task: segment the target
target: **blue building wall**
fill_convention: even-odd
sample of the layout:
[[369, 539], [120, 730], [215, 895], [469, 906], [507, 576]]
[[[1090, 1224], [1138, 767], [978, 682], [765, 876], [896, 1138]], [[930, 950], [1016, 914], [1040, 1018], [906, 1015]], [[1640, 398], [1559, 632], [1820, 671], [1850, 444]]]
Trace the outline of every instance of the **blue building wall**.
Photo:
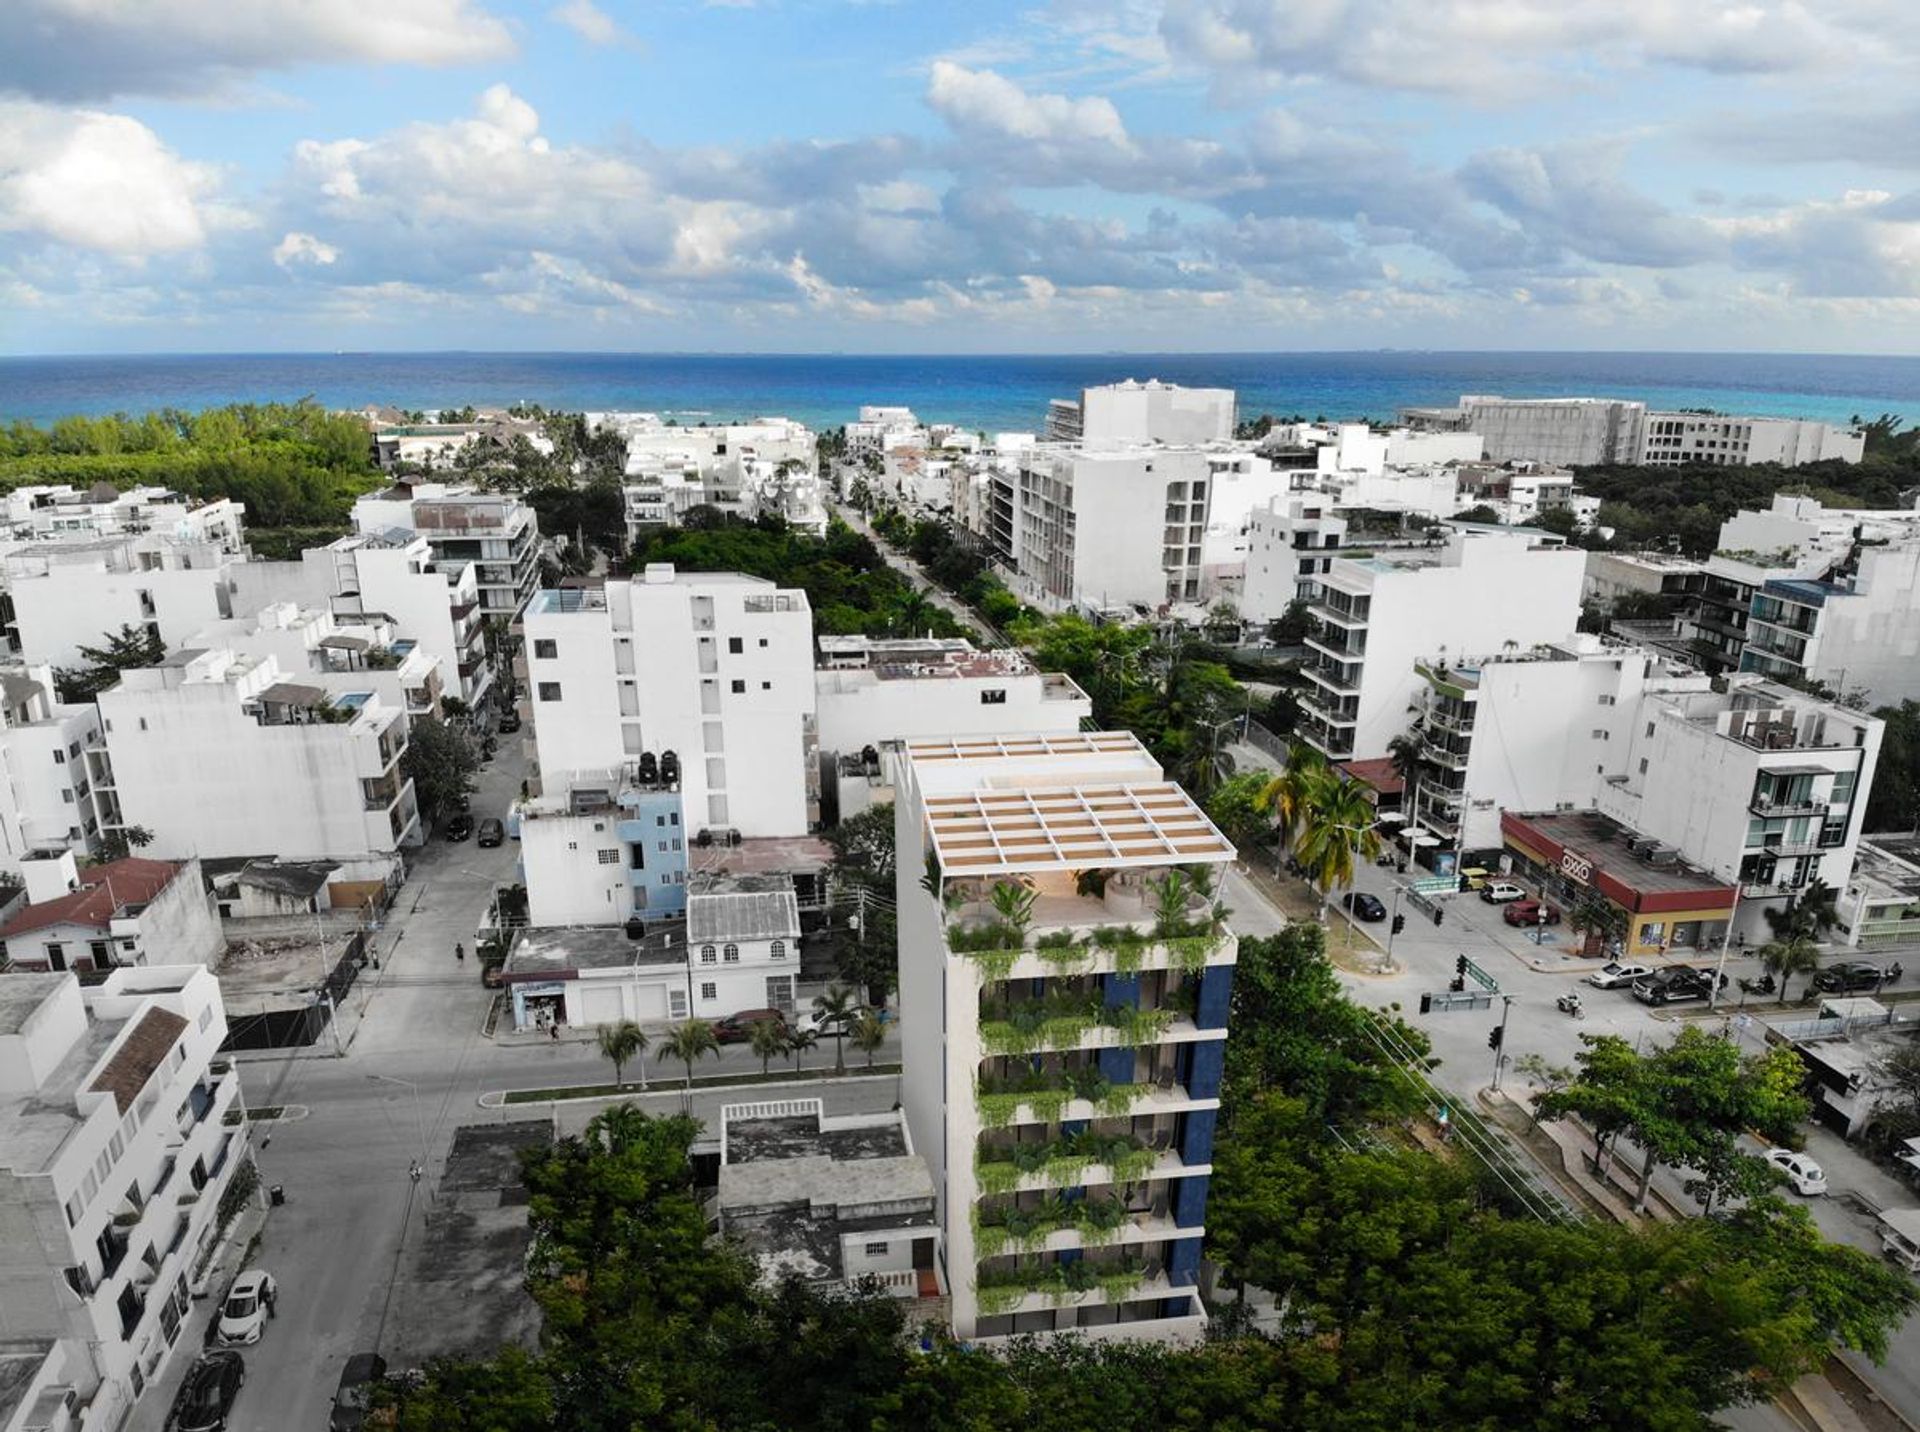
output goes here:
[[1201, 977], [1195, 1022], [1201, 1029], [1225, 1029], [1228, 1020], [1234, 967], [1229, 965], [1208, 966]]
[[685, 914], [687, 857], [680, 791], [665, 788], [622, 792], [623, 816], [614, 830], [621, 843], [632, 900], [630, 912], [650, 921]]

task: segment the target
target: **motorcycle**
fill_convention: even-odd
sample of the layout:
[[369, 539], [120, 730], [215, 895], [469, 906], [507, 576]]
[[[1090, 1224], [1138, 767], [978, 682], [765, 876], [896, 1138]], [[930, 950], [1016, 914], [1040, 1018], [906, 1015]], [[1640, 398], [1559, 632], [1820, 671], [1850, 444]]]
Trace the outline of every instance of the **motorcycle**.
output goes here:
[[1557, 1009], [1570, 1015], [1577, 1020], [1584, 1018], [1584, 1010], [1581, 996], [1577, 993], [1568, 993], [1557, 997], [1556, 1002]]

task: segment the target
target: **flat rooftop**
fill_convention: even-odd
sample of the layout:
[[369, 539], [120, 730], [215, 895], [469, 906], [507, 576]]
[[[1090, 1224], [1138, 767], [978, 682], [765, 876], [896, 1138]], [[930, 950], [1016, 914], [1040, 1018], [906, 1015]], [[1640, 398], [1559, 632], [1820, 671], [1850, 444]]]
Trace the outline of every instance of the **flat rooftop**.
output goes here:
[[821, 1119], [810, 1115], [726, 1121], [725, 1128], [728, 1165], [821, 1156], [843, 1160], [907, 1157], [909, 1151], [904, 1134], [896, 1119], [823, 1129]]
[[1626, 841], [1635, 833], [1595, 811], [1532, 813], [1502, 813], [1503, 836], [1516, 827], [1534, 832], [1555, 844], [1578, 852], [1594, 862], [1596, 883], [1603, 874], [1619, 885], [1643, 895], [1708, 894], [1731, 903], [1735, 888], [1732, 883], [1677, 859], [1653, 864], [1627, 849]]
[[1862, 887], [1872, 896], [1883, 898], [1920, 897], [1920, 837], [1903, 834], [1865, 837], [1858, 844], [1850, 883]]
[[641, 939], [629, 939], [623, 926], [530, 927], [519, 931], [503, 968], [506, 976], [549, 977], [568, 971], [611, 969], [681, 964], [686, 958], [686, 927], [683, 920], [658, 921]]
[[[0, 1165], [21, 1174], [44, 1170], [54, 1160], [67, 1139], [84, 1122], [75, 1102], [85, 1080], [120, 1035], [126, 1021], [90, 1018], [85, 1031], [34, 1094], [0, 1099]], [[2, 983], [18, 977], [10, 975], [0, 978]]]
[[27, 1390], [56, 1344], [51, 1339], [34, 1339], [0, 1344], [0, 1426], [11, 1425], [11, 1419], [24, 1403]]
[[26, 1022], [45, 1000], [73, 976], [66, 972], [16, 972], [0, 977], [0, 1036], [18, 1034], [24, 1027]]

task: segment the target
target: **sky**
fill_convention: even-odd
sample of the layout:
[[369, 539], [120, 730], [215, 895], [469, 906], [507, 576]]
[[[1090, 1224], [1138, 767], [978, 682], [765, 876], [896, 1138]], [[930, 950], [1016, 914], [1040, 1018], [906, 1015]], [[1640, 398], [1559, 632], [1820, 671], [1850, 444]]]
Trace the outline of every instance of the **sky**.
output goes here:
[[1920, 340], [1920, 4], [1901, 0], [656, 0], [5, 0], [0, 6], [0, 353], [480, 349], [954, 352], [1303, 350], [1382, 347], [1914, 353]]

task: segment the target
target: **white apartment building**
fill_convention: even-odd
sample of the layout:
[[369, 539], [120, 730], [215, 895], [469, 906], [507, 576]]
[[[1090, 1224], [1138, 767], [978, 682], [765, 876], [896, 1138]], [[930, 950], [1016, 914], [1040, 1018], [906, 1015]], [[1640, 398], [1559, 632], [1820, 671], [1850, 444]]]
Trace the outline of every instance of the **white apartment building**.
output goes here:
[[1781, 906], [1816, 878], [1837, 892], [1848, 886], [1885, 725], [1880, 720], [1752, 675], [1735, 675], [1716, 680], [1710, 689], [1650, 690], [1629, 733], [1623, 775], [1601, 783], [1594, 808], [1675, 850], [1705, 870], [1739, 884], [1741, 899], [1735, 929], [1760, 942], [1768, 937], [1761, 910]]
[[69, 540], [115, 536], [155, 535], [183, 542], [216, 544], [237, 558], [245, 555], [245, 505], [228, 498], [198, 500], [159, 486], [141, 486], [123, 491], [105, 483], [82, 492], [66, 484], [21, 486], [4, 495], [5, 522], [14, 537], [28, 541]]
[[1296, 600], [1313, 601], [1320, 595], [1320, 580], [1330, 569], [1345, 542], [1349, 523], [1338, 514], [1334, 500], [1322, 495], [1277, 497], [1248, 516], [1248, 555], [1239, 603], [1241, 617], [1254, 622], [1269, 622], [1283, 615]]
[[284, 672], [353, 677], [355, 684], [375, 690], [387, 706], [406, 711], [409, 716], [438, 714], [441, 688], [439, 663], [410, 639], [400, 637], [393, 623], [384, 617], [342, 619], [329, 609], [282, 602], [267, 605], [248, 617], [213, 624], [187, 639], [187, 650], [227, 649], [244, 658], [273, 657]]
[[170, 650], [203, 625], [232, 615], [231, 556], [221, 542], [186, 541], [151, 534], [33, 543], [5, 556], [6, 582], [12, 597], [16, 648], [27, 664], [81, 665], [81, 646], [103, 647], [106, 637], [126, 626], [153, 632]]
[[1090, 447], [1149, 444], [1192, 445], [1231, 441], [1234, 436], [1236, 395], [1232, 389], [1184, 387], [1155, 380], [1129, 380], [1083, 390], [1079, 401], [1053, 400], [1047, 416], [1045, 438], [1057, 442], [1077, 442]]
[[1728, 465], [1775, 462], [1790, 467], [1823, 460], [1859, 462], [1864, 450], [1864, 434], [1810, 420], [1649, 410], [1643, 402], [1605, 398], [1508, 398], [1491, 395], [1466, 395], [1455, 408], [1411, 408], [1402, 415], [1409, 425], [1422, 430], [1478, 433], [1485, 441], [1485, 456], [1494, 461], [1523, 460], [1565, 465], [1676, 465], [1689, 462]]
[[882, 457], [893, 447], [905, 445], [924, 445], [925, 429], [911, 409], [899, 406], [862, 405], [857, 421], [845, 425], [844, 433], [848, 456], [856, 461]]
[[292, 859], [390, 854], [422, 839], [412, 781], [400, 766], [407, 744], [407, 716], [353, 676], [285, 672], [273, 657], [244, 657], [227, 650], [177, 652], [160, 666], [129, 670], [98, 701], [106, 747], [88, 754], [103, 826], [144, 826], [154, 838], [145, 852], [157, 858], [222, 857], [273, 854]]
[[520, 802], [515, 812], [521, 871], [527, 888], [529, 921], [536, 927], [577, 927], [647, 923], [684, 914], [690, 837], [685, 825], [677, 765], [663, 775], [657, 758], [646, 763], [636, 760], [602, 771], [575, 770], [546, 781], [540, 794]]
[[1485, 446], [1477, 433], [1417, 430], [1406, 427], [1379, 430], [1366, 423], [1324, 424], [1293, 423], [1274, 426], [1259, 442], [1260, 451], [1278, 458], [1284, 466], [1308, 466], [1325, 478], [1344, 479], [1383, 475], [1389, 468], [1431, 466], [1481, 461]]
[[1321, 628], [1307, 640], [1313, 658], [1302, 670], [1311, 685], [1303, 697], [1302, 737], [1335, 760], [1384, 757], [1389, 742], [1406, 731], [1416, 687], [1415, 660], [1524, 647], [1560, 638], [1577, 627], [1585, 553], [1567, 549], [1547, 533], [1455, 523], [1443, 548], [1392, 552], [1359, 559], [1338, 557], [1320, 578], [1321, 594], [1309, 609]]
[[22, 860], [39, 853], [91, 848], [101, 834], [85, 752], [101, 744], [101, 726], [96, 706], [55, 702], [51, 667], [0, 669], [0, 868], [12, 872]]
[[1591, 551], [1587, 553], [1584, 598], [1609, 609], [1625, 597], [1662, 597], [1678, 603], [1697, 593], [1705, 581], [1706, 563], [1701, 559], [1666, 553]]
[[416, 533], [428, 541], [435, 569], [450, 573], [473, 564], [482, 615], [513, 619], [537, 585], [541, 544], [535, 512], [517, 497], [444, 484], [418, 483], [360, 497], [353, 506], [352, 519], [358, 533], [392, 538], [395, 532]]
[[989, 735], [1007, 733], [1065, 734], [1077, 731], [1092, 713], [1091, 700], [1067, 675], [1039, 671], [1016, 647], [980, 651], [963, 638], [883, 640], [854, 635], [819, 637], [816, 690], [820, 752], [837, 781], [837, 819], [846, 820], [873, 804], [892, 800], [895, 775], [893, 755], [905, 741], [923, 737]]
[[135, 857], [78, 868], [71, 852], [63, 851], [22, 862], [27, 903], [11, 910], [0, 923], [0, 953], [17, 968], [57, 972], [71, 969], [101, 971], [120, 966], [212, 964], [226, 948], [221, 926], [198, 861], [171, 862]]
[[122, 1427], [171, 1359], [194, 1356], [180, 1335], [215, 1233], [221, 1199], [248, 1150], [245, 1120], [228, 1128], [225, 1116], [243, 1108], [237, 1074], [214, 1061], [227, 1029], [217, 981], [204, 967], [116, 969], [102, 985], [83, 989], [73, 974], [14, 974], [0, 981], [0, 1222], [7, 1254], [0, 1262], [0, 1347], [24, 1347], [44, 1360], [23, 1389], [45, 1428]]
[[280, 602], [329, 606], [343, 630], [390, 620], [401, 639], [434, 660], [436, 688], [477, 708], [489, 697], [493, 678], [478, 587], [479, 564], [469, 560], [440, 565], [427, 538], [397, 529], [386, 534], [355, 533], [303, 553], [301, 562], [247, 562], [232, 569], [235, 615], [251, 615]]
[[[1193, 1338], [1207, 1321], [1196, 1292], [1237, 941], [1181, 871], [1220, 874], [1235, 850], [1128, 732], [908, 742], [896, 815], [904, 1112], [934, 1181], [944, 1274], [956, 1336], [980, 1340], [1069, 1330], [1091, 1337]], [[992, 893], [1002, 883], [1033, 892], [1027, 914], [1017, 926], [998, 920]], [[1010, 1161], [1014, 1147], [1055, 1146], [1061, 1160], [1024, 1173]], [[1017, 1209], [1038, 1227], [1018, 1235], [1007, 1224]], [[1027, 1015], [1049, 1014], [1036, 1033]]]
[[641, 578], [607, 582], [603, 588], [540, 591], [525, 613], [526, 676], [540, 787], [560, 787], [571, 772], [603, 772], [652, 754], [663, 767], [672, 756], [690, 828], [750, 837], [804, 835], [819, 815], [811, 613], [804, 593], [732, 573], [676, 573], [671, 564], [651, 564]]
[[995, 477], [988, 533], [999, 557], [1014, 571], [1021, 594], [1054, 605], [1104, 609], [1131, 604], [1154, 608], [1168, 603], [1202, 601], [1204, 549], [1211, 508], [1212, 455], [1207, 449], [1145, 446], [1091, 450], [1043, 445], [1023, 455], [1012, 474]]

